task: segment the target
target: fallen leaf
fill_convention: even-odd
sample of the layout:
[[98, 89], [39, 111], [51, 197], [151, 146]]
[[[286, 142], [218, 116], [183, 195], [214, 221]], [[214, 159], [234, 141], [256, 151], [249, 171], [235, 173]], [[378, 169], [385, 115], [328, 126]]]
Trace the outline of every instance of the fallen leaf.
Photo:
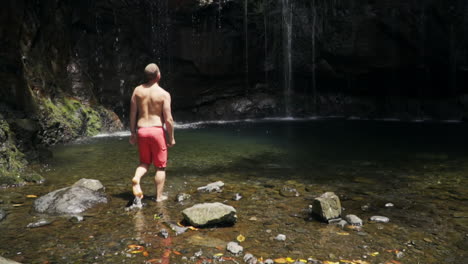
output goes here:
[[19, 207], [24, 205], [22, 204], [14, 204], [11, 206], [15, 207]]
[[241, 234], [239, 235], [238, 235], [236, 239], [237, 239], [238, 242], [242, 242], [245, 241], [245, 237]]
[[130, 251], [130, 253], [135, 254], [141, 253], [145, 250], [143, 249], [138, 249], [136, 250]]
[[225, 255], [222, 253], [217, 253], [212, 256], [219, 257]]
[[287, 260], [284, 258], [276, 258], [278, 259], [274, 259], [274, 262], [281, 264], [287, 263]]
[[155, 258], [155, 259], [146, 260], [146, 263], [153, 263], [160, 262], [160, 259]]
[[299, 259], [300, 262], [307, 263], [308, 261], [304, 259]]
[[221, 246], [216, 246], [215, 248], [219, 250], [223, 250], [225, 248]]
[[170, 250], [166, 250], [163, 254], [162, 258], [163, 257], [164, 258], [168, 258], [170, 256], [171, 252]]
[[149, 255], [148, 251], [144, 251], [143, 254], [144, 257], [148, 257]]
[[339, 262], [325, 261], [322, 263], [327, 264], [341, 264]]
[[289, 257], [287, 257], [286, 260], [287, 262], [291, 263], [295, 262], [295, 260]]
[[341, 235], [346, 236], [351, 235], [347, 232], [337, 232], [338, 235]]
[[374, 257], [380, 254], [378, 253], [380, 252], [372, 252], [374, 253], [370, 253], [369, 255]]
[[129, 249], [133, 249], [138, 248], [136, 249], [145, 248], [143, 246], [139, 245], [132, 244], [127, 246]]
[[27, 198], [36, 198], [39, 196], [35, 195], [26, 195]]
[[174, 250], [173, 249], [173, 253], [177, 255], [181, 255], [182, 253], [178, 251]]

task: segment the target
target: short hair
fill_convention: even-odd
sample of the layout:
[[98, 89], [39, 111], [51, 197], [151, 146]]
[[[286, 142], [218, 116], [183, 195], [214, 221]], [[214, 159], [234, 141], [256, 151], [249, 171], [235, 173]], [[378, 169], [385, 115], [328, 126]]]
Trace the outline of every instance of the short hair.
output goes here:
[[149, 80], [153, 80], [157, 78], [158, 74], [160, 74], [160, 72], [159, 68], [155, 63], [151, 63], [146, 66], [144, 71], [147, 79]]

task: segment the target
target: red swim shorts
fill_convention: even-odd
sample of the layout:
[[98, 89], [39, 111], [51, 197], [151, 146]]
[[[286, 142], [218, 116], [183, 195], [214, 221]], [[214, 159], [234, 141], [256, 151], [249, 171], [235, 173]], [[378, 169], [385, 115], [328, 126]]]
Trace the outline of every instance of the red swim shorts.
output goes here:
[[153, 163], [155, 167], [160, 168], [165, 168], [167, 161], [167, 147], [165, 133], [163, 127], [159, 126], [152, 127], [143, 127], [138, 129], [138, 145], [139, 151], [140, 163], [149, 164]]

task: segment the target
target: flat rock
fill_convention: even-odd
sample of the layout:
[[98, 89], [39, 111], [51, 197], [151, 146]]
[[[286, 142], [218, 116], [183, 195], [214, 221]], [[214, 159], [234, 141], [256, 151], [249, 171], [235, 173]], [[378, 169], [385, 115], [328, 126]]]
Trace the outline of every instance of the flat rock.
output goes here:
[[[96, 205], [102, 203], [107, 203], [107, 199], [104, 193], [99, 191], [96, 191], [87, 187], [84, 187], [80, 185], [63, 188], [49, 193], [36, 199], [33, 204], [34, 210], [40, 213], [52, 214], [55, 215], [74, 215], [79, 214]], [[92, 183], [92, 188], [97, 187], [96, 183]]]
[[322, 220], [327, 221], [331, 219], [339, 218], [341, 214], [341, 203], [339, 197], [335, 193], [331, 192], [326, 192], [319, 197], [315, 198], [313, 202], [312, 213], [320, 217]]
[[30, 223], [26, 226], [29, 228], [35, 228], [44, 226], [48, 225], [52, 223], [52, 221], [47, 219], [41, 219], [35, 222]]
[[373, 216], [370, 218], [370, 222], [371, 221], [379, 223], [387, 223], [391, 220], [387, 217], [383, 216]]
[[285, 241], [286, 239], [286, 235], [282, 234], [278, 234], [275, 238], [275, 240], [280, 241]]
[[229, 242], [227, 245], [227, 251], [235, 255], [242, 253], [243, 249], [242, 245], [241, 247], [237, 242]]
[[220, 192], [222, 191], [222, 187], [225, 185], [222, 181], [219, 181], [208, 184], [208, 185], [197, 188], [198, 191], [205, 192]]
[[351, 214], [348, 215], [347, 214], [345, 218], [347, 222], [351, 225], [358, 226], [362, 226], [363, 224], [363, 223], [362, 219], [361, 219], [355, 215]]
[[0, 256], [0, 263], [3, 264], [21, 264], [21, 263], [8, 259], [4, 258]]
[[219, 224], [222, 225], [233, 225], [237, 220], [236, 210], [234, 207], [230, 206], [217, 202], [215, 203], [207, 203], [197, 204], [189, 208], [184, 209], [182, 212], [184, 219], [191, 225], [196, 227], [200, 227]]

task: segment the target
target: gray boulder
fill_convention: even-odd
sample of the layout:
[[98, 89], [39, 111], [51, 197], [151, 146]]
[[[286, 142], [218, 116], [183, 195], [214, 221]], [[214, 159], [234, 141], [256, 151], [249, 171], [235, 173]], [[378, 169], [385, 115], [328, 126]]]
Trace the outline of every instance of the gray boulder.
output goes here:
[[36, 212], [57, 215], [74, 215], [79, 214], [86, 210], [91, 208], [96, 205], [102, 203], [107, 203], [106, 195], [102, 192], [96, 190], [104, 190], [98, 186], [103, 184], [96, 180], [84, 180], [82, 179], [73, 185], [73, 186], [60, 189], [49, 193], [40, 197], [34, 201], [33, 207]]
[[83, 178], [81, 179], [72, 185], [74, 186], [78, 186], [87, 188], [94, 191], [104, 191], [105, 188], [99, 180], [89, 179]]
[[341, 214], [341, 203], [339, 197], [335, 193], [331, 192], [327, 192], [318, 197], [314, 199], [313, 204], [312, 213], [318, 216], [323, 220], [327, 221], [331, 219], [339, 218]]
[[219, 224], [226, 225], [230, 225], [234, 224], [237, 220], [236, 210], [234, 207], [230, 206], [217, 202], [215, 203], [209, 203], [197, 204], [189, 208], [184, 209], [182, 212], [184, 219], [191, 225], [196, 227], [200, 227]]

